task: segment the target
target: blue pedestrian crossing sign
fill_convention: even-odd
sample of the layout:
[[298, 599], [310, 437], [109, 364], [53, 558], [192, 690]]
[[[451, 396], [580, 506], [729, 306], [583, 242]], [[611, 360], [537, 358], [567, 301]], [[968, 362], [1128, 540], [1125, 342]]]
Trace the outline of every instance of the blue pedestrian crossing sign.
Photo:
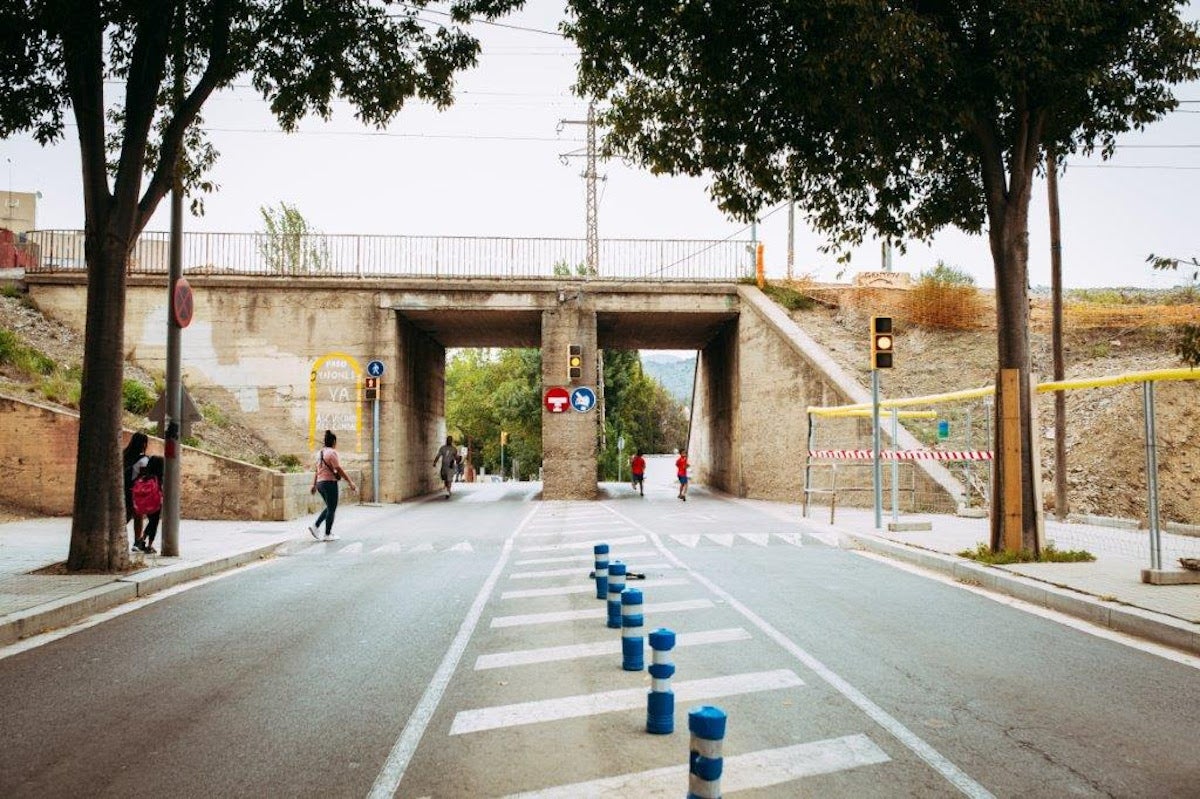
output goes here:
[[377, 378], [382, 376], [384, 372], [384, 365], [382, 361], [378, 360], [371, 360], [367, 366], [367, 374]]
[[571, 394], [570, 403], [573, 409], [578, 412], [585, 413], [593, 409], [596, 404], [596, 394], [590, 387], [582, 386], [574, 389]]

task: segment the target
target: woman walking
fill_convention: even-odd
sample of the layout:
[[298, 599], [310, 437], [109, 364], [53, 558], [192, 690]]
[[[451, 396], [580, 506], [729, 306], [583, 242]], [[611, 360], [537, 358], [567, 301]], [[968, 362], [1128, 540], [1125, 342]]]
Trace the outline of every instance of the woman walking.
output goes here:
[[337, 436], [327, 429], [324, 436], [324, 445], [318, 453], [313, 485], [309, 493], [319, 492], [326, 506], [313, 524], [308, 527], [309, 534], [316, 540], [322, 540], [318, 530], [324, 523], [324, 541], [337, 540], [332, 531], [339, 496], [338, 481], [345, 479], [350, 489], [357, 492], [356, 486], [340, 465], [340, 461], [336, 449]]
[[141, 432], [134, 432], [122, 453], [122, 459], [124, 499], [126, 512], [126, 525], [132, 519], [134, 523], [134, 542], [132, 547], [134, 551], [142, 551], [143, 541], [143, 518], [134, 512], [132, 489], [134, 481], [148, 462], [146, 451], [148, 447], [148, 436]]

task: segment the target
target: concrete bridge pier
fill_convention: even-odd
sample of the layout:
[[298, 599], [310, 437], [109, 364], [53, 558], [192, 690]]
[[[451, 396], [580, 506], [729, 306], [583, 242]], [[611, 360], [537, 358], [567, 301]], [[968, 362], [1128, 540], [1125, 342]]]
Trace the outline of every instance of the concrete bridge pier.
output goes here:
[[[543, 406], [542, 415], [543, 467], [543, 500], [590, 500], [597, 496], [597, 445], [600, 421], [599, 407], [584, 413], [571, 409], [561, 413], [552, 413]], [[542, 312], [542, 377], [543, 389], [562, 385], [570, 391], [577, 384], [592, 387], [600, 395], [597, 377], [597, 316], [594, 310], [582, 307], [580, 299], [574, 299]], [[568, 378], [568, 347], [573, 344], [581, 345], [583, 358], [582, 378], [573, 385]]]

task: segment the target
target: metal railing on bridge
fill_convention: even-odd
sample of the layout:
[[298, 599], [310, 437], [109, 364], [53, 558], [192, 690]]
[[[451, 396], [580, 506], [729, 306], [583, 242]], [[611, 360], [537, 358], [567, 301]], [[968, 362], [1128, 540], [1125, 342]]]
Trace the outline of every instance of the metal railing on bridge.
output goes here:
[[[183, 234], [183, 269], [186, 274], [347, 278], [419, 277], [424, 278], [523, 278], [582, 277], [604, 280], [674, 281], [728, 281], [754, 275], [754, 256], [748, 240], [683, 240], [611, 239], [599, 241], [599, 274], [586, 275], [586, 239], [344, 235], [272, 235], [260, 233], [189, 233]], [[27, 233], [25, 245], [32, 273], [83, 271], [86, 267], [82, 230], [43, 230]], [[166, 274], [168, 267], [169, 233], [144, 231], [133, 248], [127, 266], [128, 274]]]

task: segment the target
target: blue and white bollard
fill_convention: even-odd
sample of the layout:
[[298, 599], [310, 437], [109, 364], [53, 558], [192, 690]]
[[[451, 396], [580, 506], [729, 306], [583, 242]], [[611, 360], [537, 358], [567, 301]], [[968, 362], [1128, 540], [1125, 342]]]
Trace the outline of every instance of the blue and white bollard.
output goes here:
[[621, 594], [625, 587], [626, 565], [619, 561], [613, 561], [609, 567], [608, 572], [607, 627], [617, 629], [622, 628], [621, 613]]
[[602, 600], [606, 600], [608, 591], [608, 562], [609, 544], [597, 544], [593, 546], [595, 562], [594, 563], [594, 575], [596, 583], [596, 598]]
[[727, 717], [724, 711], [714, 706], [702, 706], [689, 710], [689, 730], [691, 734], [689, 774], [689, 791], [686, 799], [721, 799], [720, 781], [723, 768], [722, 744], [725, 733]]
[[675, 667], [671, 660], [671, 651], [675, 645], [675, 632], [665, 628], [659, 628], [649, 634], [649, 643], [652, 650], [652, 662], [648, 669], [652, 680], [652, 686], [648, 695], [647, 712], [647, 732], [654, 734], [671, 734], [674, 728], [674, 695], [670, 686], [670, 681], [675, 671]]
[[622, 650], [623, 658], [622, 669], [629, 671], [641, 671], [644, 667], [644, 639], [641, 633], [643, 625], [643, 596], [641, 591], [635, 588], [626, 588], [621, 594]]

